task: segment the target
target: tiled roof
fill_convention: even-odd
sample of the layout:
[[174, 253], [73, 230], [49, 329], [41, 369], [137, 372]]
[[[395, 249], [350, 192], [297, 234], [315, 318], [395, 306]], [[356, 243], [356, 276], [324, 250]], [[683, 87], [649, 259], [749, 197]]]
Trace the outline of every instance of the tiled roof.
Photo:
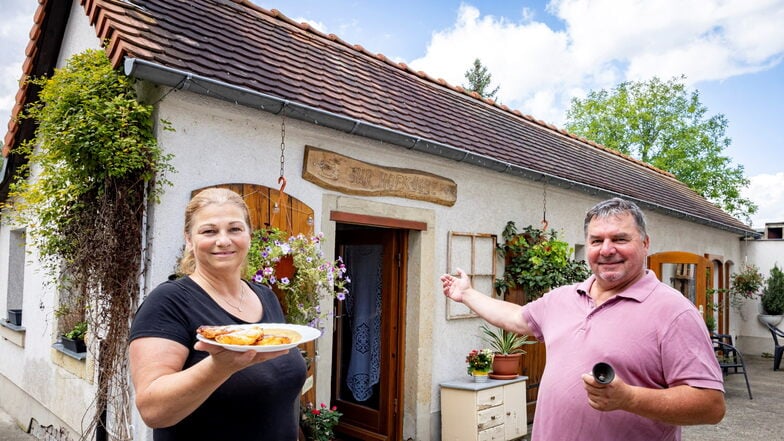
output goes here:
[[[323, 34], [305, 24], [297, 23], [275, 10], [266, 10], [246, 0], [80, 0], [99, 38], [108, 41], [107, 52], [115, 65], [120, 66], [125, 58], [136, 59], [231, 85], [404, 134], [412, 139], [445, 146], [515, 168], [531, 171], [534, 176], [562, 186], [572, 185], [581, 189], [596, 189], [597, 193], [626, 196], [667, 213], [737, 232], [747, 232], [751, 229], [692, 191], [669, 174], [555, 127], [434, 78], [342, 40], [337, 36]], [[11, 123], [5, 139], [8, 149], [14, 145], [15, 125]], [[38, 0], [43, 6], [38, 10], [48, 9], [47, 0]], [[21, 92], [17, 97], [20, 105], [26, 97]], [[34, 41], [38, 30], [35, 26], [30, 38]]]

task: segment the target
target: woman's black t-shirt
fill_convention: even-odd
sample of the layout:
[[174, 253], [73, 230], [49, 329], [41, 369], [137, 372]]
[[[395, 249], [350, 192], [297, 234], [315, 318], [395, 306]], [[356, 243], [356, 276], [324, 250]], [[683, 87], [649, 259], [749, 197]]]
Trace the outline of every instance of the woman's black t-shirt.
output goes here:
[[[234, 374], [224, 383], [195, 411], [174, 426], [153, 430], [154, 441], [230, 440], [235, 441], [295, 441], [298, 435], [299, 397], [306, 378], [305, 361], [297, 348], [292, 348], [288, 354], [247, 368]], [[222, 325], [247, 323], [221, 308], [201, 287], [188, 277], [165, 282], [153, 290], [139, 308], [131, 328], [130, 340], [146, 337], [166, 338], [186, 346], [190, 352], [182, 369], [186, 369], [209, 356], [207, 352], [193, 350], [197, 328], [202, 325]], [[279, 303], [273, 292], [265, 286], [248, 283], [262, 302], [263, 317], [260, 323], [283, 323], [285, 319]]]

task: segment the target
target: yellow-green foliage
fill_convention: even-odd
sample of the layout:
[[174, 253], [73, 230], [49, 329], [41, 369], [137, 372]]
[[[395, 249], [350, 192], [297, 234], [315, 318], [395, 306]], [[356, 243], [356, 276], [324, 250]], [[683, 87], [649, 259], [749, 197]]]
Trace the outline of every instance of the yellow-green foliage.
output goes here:
[[[29, 164], [38, 176], [30, 181], [24, 168], [12, 188], [15, 212], [29, 230], [44, 256], [56, 256], [67, 259], [78, 245], [69, 234], [74, 217], [96, 215], [94, 204], [108, 191], [134, 191], [133, 181], [150, 182], [159, 173], [168, 169], [167, 158], [161, 154], [153, 134], [152, 107], [138, 102], [131, 79], [113, 69], [103, 50], [88, 50], [69, 59], [65, 67], [57, 70], [51, 78], [30, 79], [33, 87], [40, 87], [39, 100], [26, 108], [22, 118], [35, 119], [38, 125], [35, 138], [19, 146], [19, 152], [28, 156]], [[124, 193], [123, 197], [142, 197]]]

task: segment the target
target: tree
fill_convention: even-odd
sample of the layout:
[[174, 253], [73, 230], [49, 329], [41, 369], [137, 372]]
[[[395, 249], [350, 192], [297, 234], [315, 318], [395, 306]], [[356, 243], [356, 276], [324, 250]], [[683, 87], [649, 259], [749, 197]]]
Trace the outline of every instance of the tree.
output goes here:
[[700, 103], [698, 91], [688, 91], [683, 83], [685, 76], [664, 82], [656, 77], [647, 82], [623, 82], [611, 91], [591, 91], [585, 99], [572, 99], [565, 126], [566, 130], [669, 172], [696, 192], [737, 218], [750, 222], [749, 216], [757, 211], [757, 206], [750, 200], [740, 195], [740, 190], [749, 184], [742, 165], [733, 165], [728, 157], [722, 154], [732, 141], [724, 135], [728, 122], [722, 113], [707, 118], [707, 108]]
[[472, 68], [468, 69], [464, 74], [464, 75], [469, 84], [463, 86], [468, 92], [477, 92], [481, 97], [495, 100], [496, 95], [500, 87], [498, 86], [490, 92], [486, 91], [492, 80], [492, 75], [489, 73], [487, 68], [483, 66], [479, 58], [475, 58]]

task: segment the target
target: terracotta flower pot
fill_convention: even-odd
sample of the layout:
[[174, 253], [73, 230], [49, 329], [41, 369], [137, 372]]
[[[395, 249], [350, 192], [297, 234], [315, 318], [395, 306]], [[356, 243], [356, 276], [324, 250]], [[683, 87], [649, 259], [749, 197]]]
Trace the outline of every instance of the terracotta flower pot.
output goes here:
[[294, 265], [293, 255], [285, 255], [278, 261], [275, 267], [275, 273], [278, 280], [279, 280], [285, 277], [291, 279], [293, 278], [296, 272], [296, 269]]
[[491, 378], [500, 379], [509, 379], [516, 378], [519, 374], [522, 356], [524, 354], [519, 353], [515, 354], [494, 354], [493, 361]]

